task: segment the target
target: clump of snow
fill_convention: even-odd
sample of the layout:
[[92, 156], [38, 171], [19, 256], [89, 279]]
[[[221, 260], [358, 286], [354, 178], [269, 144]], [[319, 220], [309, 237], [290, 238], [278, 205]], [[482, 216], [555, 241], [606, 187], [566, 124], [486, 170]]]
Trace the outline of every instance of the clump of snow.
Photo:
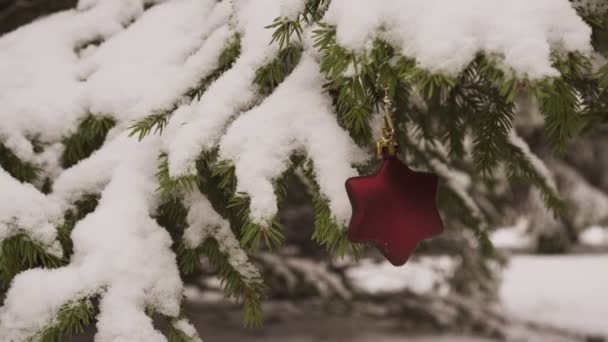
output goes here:
[[106, 143], [103, 148], [96, 152], [90, 157], [81, 161], [77, 164], [61, 173], [53, 185], [53, 192], [48, 196], [54, 201], [63, 205], [64, 210], [68, 209], [70, 204], [73, 203], [85, 195], [95, 193], [100, 193], [110, 181], [116, 169], [124, 159], [137, 153], [139, 145], [135, 144], [132, 139], [124, 134]]
[[173, 327], [181, 332], [191, 339], [192, 342], [202, 342], [194, 326], [189, 322], [185, 319], [181, 319], [177, 321], [172, 323]]
[[559, 75], [551, 65], [551, 52], [581, 51], [589, 54], [592, 50], [590, 42], [591, 30], [575, 12], [568, 0], [514, 0], [510, 1], [490, 0], [463, 0], [455, 2], [448, 2], [441, 0], [393, 0], [377, 1], [355, 0], [334, 0], [330, 4], [324, 20], [336, 26], [338, 43], [350, 49], [359, 50], [369, 48], [371, 41], [376, 38], [384, 38], [397, 46], [403, 55], [416, 58], [420, 67], [434, 72], [456, 74], [472, 61], [479, 52], [495, 57], [502, 63], [511, 68], [519, 75], [535, 79]]
[[47, 247], [47, 251], [60, 257], [62, 256], [61, 248], [56, 240], [56, 230], [54, 225], [62, 216], [62, 212], [58, 204], [50, 200], [32, 185], [25, 183], [21, 183], [10, 176], [7, 172], [0, 168], [0, 212], [0, 242], [20, 233], [23, 233]]
[[579, 241], [583, 244], [594, 246], [608, 246], [608, 228], [604, 227], [597, 226], [593, 226], [588, 228], [581, 233], [579, 237]]
[[364, 156], [347, 133], [337, 123], [333, 114], [331, 100], [322, 90], [323, 79], [320, 74], [318, 64], [308, 56], [304, 56], [301, 62], [293, 72], [263, 103], [242, 115], [232, 123], [220, 143], [220, 158], [233, 161], [237, 178], [237, 191], [249, 194], [251, 198], [251, 216], [254, 221], [263, 223], [272, 218], [277, 212], [277, 199], [271, 182], [288, 168], [290, 155], [302, 151], [306, 152], [314, 162], [315, 173], [322, 193], [329, 199], [329, 205], [338, 223], [345, 224], [351, 215], [351, 208], [344, 187], [344, 180], [358, 174], [351, 165], [362, 161]]
[[86, 113], [85, 87], [79, 78], [77, 46], [99, 38], [105, 39], [123, 30], [123, 26], [142, 12], [143, 5], [141, 0], [110, 0], [85, 11], [67, 11], [44, 18], [3, 36], [0, 41], [0, 103], [3, 109], [1, 114], [0, 137], [22, 160], [31, 161], [34, 156], [32, 147], [25, 137], [36, 136], [42, 141], [57, 141], [63, 136], [68, 128], [74, 129], [78, 119]]
[[236, 28], [241, 36], [241, 53], [236, 63], [208, 88], [199, 101], [192, 102], [190, 110], [183, 110], [175, 113], [167, 128], [166, 141], [169, 160], [169, 171], [172, 177], [178, 177], [195, 172], [195, 161], [203, 149], [210, 149], [215, 145], [222, 135], [229, 120], [240, 112], [252, 105], [256, 98], [257, 92], [253, 84], [256, 70], [276, 55], [278, 48], [276, 44], [269, 44], [272, 38], [272, 31], [264, 28], [280, 15], [281, 1], [277, 0], [234, 0], [233, 4], [235, 11]]
[[529, 220], [523, 217], [520, 217], [513, 226], [507, 227], [502, 227], [498, 229], [491, 234], [490, 239], [495, 247], [499, 248], [519, 250], [523, 250], [531, 248], [534, 244], [534, 235], [529, 232]]
[[283, 0], [281, 4], [280, 11], [280, 17], [290, 20], [295, 20], [299, 14], [303, 12], [306, 4], [306, 0]]
[[240, 243], [235, 237], [231, 229], [229, 222], [218, 214], [213, 208], [208, 199], [198, 192], [191, 193], [187, 204], [189, 207], [187, 218], [188, 226], [184, 233], [184, 239], [190, 248], [196, 248], [208, 238], [214, 238], [218, 243], [220, 251], [228, 256], [230, 265], [247, 281], [252, 282], [259, 282], [261, 278], [259, 272], [255, 266], [249, 262], [247, 255], [241, 247]]
[[363, 260], [355, 267], [348, 269], [347, 275], [356, 286], [363, 291], [373, 294], [397, 292], [407, 290], [417, 294], [422, 294], [447, 295], [449, 288], [447, 281], [452, 275], [458, 265], [453, 258], [446, 256], [440, 256], [438, 257], [424, 257], [409, 261], [407, 267], [396, 268], [387, 261], [379, 263], [374, 262], [368, 259]]
[[190, 87], [194, 87], [205, 76], [215, 69], [219, 55], [230, 35], [226, 22], [230, 13], [228, 4], [207, 0], [181, 0], [169, 2], [153, 7], [123, 33], [101, 45], [91, 56], [82, 62], [80, 73], [87, 76], [86, 88], [89, 110], [94, 113], [111, 113], [127, 123], [148, 115], [154, 110], [171, 108], [175, 103]]

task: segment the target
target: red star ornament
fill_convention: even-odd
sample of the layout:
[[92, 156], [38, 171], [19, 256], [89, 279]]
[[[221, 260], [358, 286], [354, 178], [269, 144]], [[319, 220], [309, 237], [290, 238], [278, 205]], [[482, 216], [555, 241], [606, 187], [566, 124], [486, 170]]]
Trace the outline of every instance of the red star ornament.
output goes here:
[[421, 240], [439, 235], [443, 230], [443, 225], [436, 206], [436, 197], [438, 186], [438, 178], [435, 174], [412, 171], [395, 156], [391, 156], [385, 153], [383, 163], [375, 175], [356, 177], [346, 180], [346, 189], [352, 205], [353, 213], [349, 228], [348, 236], [351, 241], [359, 243], [366, 242], [375, 245], [393, 265], [398, 266], [404, 265]]

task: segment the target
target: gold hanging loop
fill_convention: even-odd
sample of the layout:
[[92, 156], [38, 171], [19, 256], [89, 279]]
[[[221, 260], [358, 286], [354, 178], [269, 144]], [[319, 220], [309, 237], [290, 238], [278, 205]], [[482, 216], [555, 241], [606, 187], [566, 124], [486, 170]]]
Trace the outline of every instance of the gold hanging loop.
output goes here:
[[384, 126], [382, 129], [382, 134], [381, 138], [377, 142], [377, 151], [378, 157], [383, 157], [383, 152], [385, 148], [389, 156], [393, 156], [396, 154], [397, 144], [394, 136], [394, 132], [395, 134], [392, 118], [392, 102], [388, 94], [388, 87], [384, 87], [385, 95], [383, 99], [384, 121]]

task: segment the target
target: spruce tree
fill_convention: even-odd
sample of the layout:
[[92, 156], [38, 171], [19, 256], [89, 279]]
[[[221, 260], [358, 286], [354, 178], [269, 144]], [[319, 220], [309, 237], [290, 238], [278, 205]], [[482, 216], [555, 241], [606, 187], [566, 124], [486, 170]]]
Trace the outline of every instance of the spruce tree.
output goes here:
[[[0, 284], [8, 290], [0, 315], [0, 338], [9, 341], [57, 341], [81, 331], [96, 318], [98, 341], [200, 341], [183, 308], [183, 279], [200, 269], [203, 257], [218, 271], [226, 297], [242, 303], [244, 324], [261, 325], [261, 306], [267, 287], [253, 257], [279, 249], [286, 233], [277, 216], [288, 195], [290, 179], [298, 178], [310, 192], [316, 216], [309, 236], [335, 257], [358, 253], [362, 247], [350, 244], [345, 233], [351, 209], [344, 188], [345, 178], [372, 172], [379, 162], [375, 154], [384, 95], [391, 99], [400, 158], [413, 168], [434, 172], [443, 180], [438, 201], [456, 252], [462, 254], [461, 268], [478, 281], [455, 283], [456, 291], [492, 297], [484, 279], [492, 278], [495, 259], [488, 232], [495, 222], [491, 213], [500, 206], [500, 185], [524, 182], [535, 187], [555, 216], [565, 208], [550, 173], [514, 129], [522, 97], [530, 96], [544, 117], [544, 133], [556, 154], [562, 153], [571, 139], [608, 122], [608, 65], [600, 47], [601, 32], [608, 24], [608, 7], [602, 1], [511, 1], [465, 0], [443, 4], [438, 1], [222, 0], [81, 0], [76, 9], [45, 17], [0, 37]], [[171, 322], [166, 336], [153, 328], [151, 316], [164, 316]]]

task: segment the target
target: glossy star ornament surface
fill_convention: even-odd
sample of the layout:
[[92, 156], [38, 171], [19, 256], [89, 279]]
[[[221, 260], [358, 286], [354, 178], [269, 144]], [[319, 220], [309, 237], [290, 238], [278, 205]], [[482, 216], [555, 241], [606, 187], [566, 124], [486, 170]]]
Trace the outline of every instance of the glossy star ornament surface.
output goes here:
[[346, 189], [352, 205], [353, 213], [349, 228], [348, 237], [352, 242], [363, 243], [370, 243], [376, 246], [393, 265], [400, 266], [404, 264], [422, 240], [439, 235], [443, 230], [443, 224], [436, 206], [436, 197], [438, 186], [438, 178], [435, 174], [412, 171], [396, 157], [385, 153], [383, 163], [375, 175], [356, 177], [346, 180]]

